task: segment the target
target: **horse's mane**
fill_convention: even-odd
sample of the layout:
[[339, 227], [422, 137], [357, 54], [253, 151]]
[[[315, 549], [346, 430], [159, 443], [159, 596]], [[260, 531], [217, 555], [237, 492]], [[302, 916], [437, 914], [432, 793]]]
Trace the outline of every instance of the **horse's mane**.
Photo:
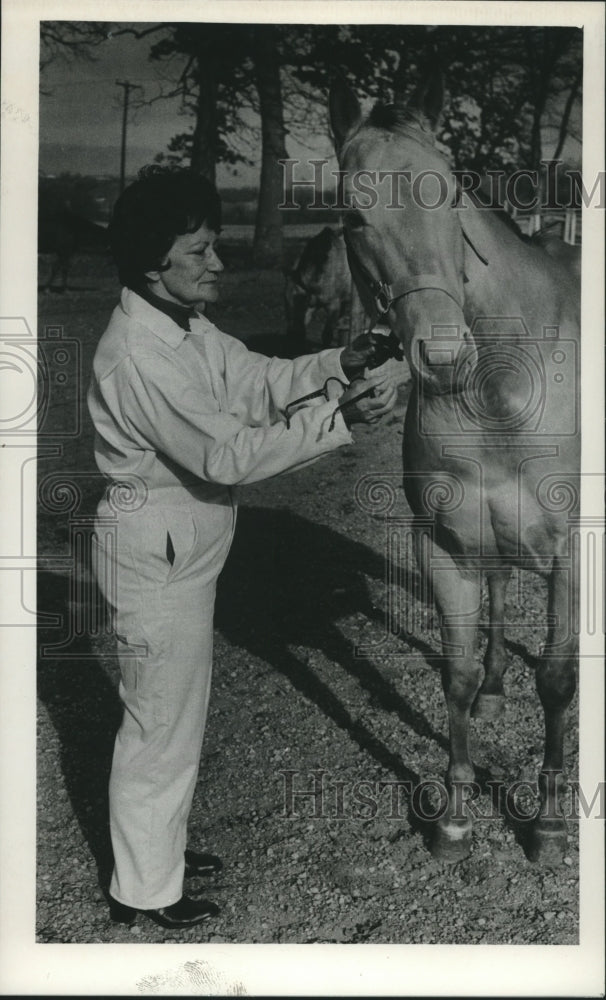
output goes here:
[[496, 206], [492, 204], [493, 197], [491, 192], [489, 192], [487, 183], [483, 182], [478, 189], [474, 192], [474, 196], [485, 206], [484, 211], [489, 211], [493, 216], [497, 218], [513, 233], [523, 242], [527, 243], [531, 242], [531, 238], [524, 233], [518, 224], [506, 210], [504, 206], [500, 205]]
[[422, 143], [431, 146], [435, 146], [435, 136], [428, 118], [418, 109], [392, 104], [385, 104], [377, 102], [369, 113], [367, 124], [371, 126], [384, 129], [392, 133], [403, 133], [411, 136]]

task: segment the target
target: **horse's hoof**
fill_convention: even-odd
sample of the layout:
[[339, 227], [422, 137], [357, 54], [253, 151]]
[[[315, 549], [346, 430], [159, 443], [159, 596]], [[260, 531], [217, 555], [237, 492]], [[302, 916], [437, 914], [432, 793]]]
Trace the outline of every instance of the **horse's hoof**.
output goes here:
[[438, 860], [452, 863], [460, 861], [469, 856], [472, 846], [472, 822], [468, 820], [463, 822], [455, 822], [451, 821], [447, 823], [437, 822], [431, 846], [432, 856]]
[[479, 692], [472, 707], [472, 716], [483, 720], [494, 721], [502, 717], [505, 710], [505, 704], [506, 700], [504, 694], [492, 694]]
[[528, 860], [546, 865], [555, 866], [562, 864], [567, 848], [567, 838], [565, 826], [559, 824], [552, 826], [545, 824], [536, 824], [530, 829], [526, 847], [526, 855]]

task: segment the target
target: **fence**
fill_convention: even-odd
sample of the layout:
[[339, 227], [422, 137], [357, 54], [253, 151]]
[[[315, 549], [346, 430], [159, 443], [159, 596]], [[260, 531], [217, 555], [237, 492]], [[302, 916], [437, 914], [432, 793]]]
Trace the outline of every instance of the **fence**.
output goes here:
[[581, 225], [582, 217], [581, 210], [574, 208], [547, 210], [536, 213], [522, 213], [515, 208], [506, 205], [506, 209], [525, 234], [530, 236], [539, 231], [548, 229], [561, 238], [566, 243], [579, 246], [581, 242]]

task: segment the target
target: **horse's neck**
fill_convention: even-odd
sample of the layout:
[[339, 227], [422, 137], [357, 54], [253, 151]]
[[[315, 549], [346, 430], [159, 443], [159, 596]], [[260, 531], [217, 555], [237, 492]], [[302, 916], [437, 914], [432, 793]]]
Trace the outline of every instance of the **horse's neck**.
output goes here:
[[[492, 212], [471, 206], [461, 210], [461, 224], [473, 246], [465, 245], [465, 268], [468, 281], [465, 287], [467, 306], [472, 320], [480, 316], [524, 317], [530, 326], [534, 325], [533, 318], [542, 312], [545, 322], [558, 322], [561, 318], [561, 292], [549, 261], [544, 253], [523, 240]], [[479, 258], [478, 253], [487, 260], [486, 264]], [[540, 335], [540, 330], [531, 330], [533, 334]]]

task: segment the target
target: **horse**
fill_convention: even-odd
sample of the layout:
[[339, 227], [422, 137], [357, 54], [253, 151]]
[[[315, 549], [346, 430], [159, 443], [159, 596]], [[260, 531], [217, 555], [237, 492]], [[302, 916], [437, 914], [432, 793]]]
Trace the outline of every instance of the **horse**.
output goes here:
[[[505, 702], [503, 679], [507, 663], [504, 637], [506, 585], [513, 567], [536, 571], [548, 580], [547, 637], [537, 663], [536, 684], [545, 719], [544, 758], [538, 781], [538, 808], [520, 839], [529, 860], [558, 864], [566, 849], [566, 825], [560, 797], [565, 786], [563, 742], [566, 710], [576, 689], [578, 577], [570, 528], [578, 511], [580, 447], [578, 419], [580, 281], [566, 254], [524, 238], [494, 212], [479, 206], [456, 178], [435, 139], [443, 101], [443, 87], [435, 76], [422, 82], [410, 103], [377, 104], [365, 118], [356, 97], [341, 80], [332, 87], [328, 107], [342, 179], [343, 220], [350, 264], [360, 295], [400, 338], [413, 375], [413, 388], [405, 418], [403, 443], [404, 491], [413, 516], [416, 556], [421, 576], [433, 592], [442, 639], [442, 679], [449, 724], [449, 760], [446, 775], [447, 802], [432, 826], [431, 852], [442, 861], [459, 861], [472, 850], [473, 798], [479, 793], [469, 749], [470, 715], [491, 719], [502, 715]], [[487, 574], [491, 628], [483, 665], [475, 657], [483, 574]]]
[[319, 311], [326, 314], [321, 336], [322, 347], [330, 347], [334, 340], [344, 342], [340, 332], [349, 319], [351, 292], [351, 277], [347, 263], [346, 250], [342, 232], [326, 227], [309, 239], [294, 267], [285, 272], [285, 308], [287, 320], [287, 333], [294, 340], [300, 343], [304, 342], [314, 314]]
[[41, 289], [46, 292], [51, 291], [56, 277], [61, 274], [62, 284], [59, 290], [64, 293], [67, 289], [67, 278], [71, 259], [78, 250], [90, 250], [94, 252], [109, 251], [107, 231], [104, 227], [87, 219], [73, 211], [67, 204], [54, 210], [40, 210], [38, 220], [38, 254], [54, 254], [49, 277]]

